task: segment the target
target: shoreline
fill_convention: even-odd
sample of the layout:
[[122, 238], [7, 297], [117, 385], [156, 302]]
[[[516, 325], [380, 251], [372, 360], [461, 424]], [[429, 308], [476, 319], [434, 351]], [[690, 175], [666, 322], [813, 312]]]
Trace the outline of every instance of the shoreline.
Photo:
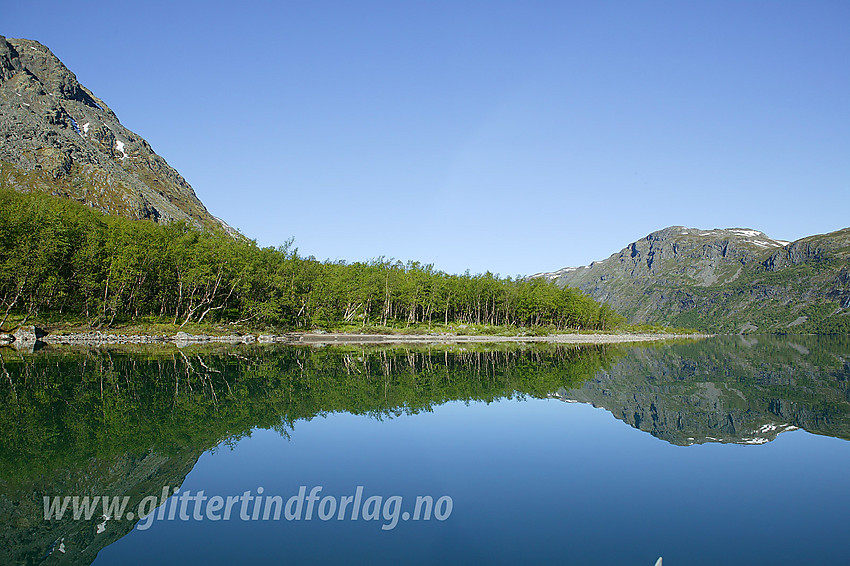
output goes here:
[[29, 349], [37, 345], [68, 346], [127, 344], [171, 344], [181, 347], [192, 344], [210, 344], [215, 343], [235, 345], [244, 344], [324, 345], [335, 344], [440, 344], [463, 343], [547, 343], [570, 344], [614, 344], [661, 341], [679, 339], [704, 339], [715, 335], [702, 333], [692, 334], [637, 333], [586, 334], [570, 333], [535, 336], [456, 335], [452, 334], [362, 334], [297, 332], [274, 335], [268, 334], [225, 335], [221, 336], [180, 332], [173, 335], [103, 333], [94, 331], [59, 334], [47, 334], [35, 327], [23, 327], [13, 335], [4, 335], [0, 344]]

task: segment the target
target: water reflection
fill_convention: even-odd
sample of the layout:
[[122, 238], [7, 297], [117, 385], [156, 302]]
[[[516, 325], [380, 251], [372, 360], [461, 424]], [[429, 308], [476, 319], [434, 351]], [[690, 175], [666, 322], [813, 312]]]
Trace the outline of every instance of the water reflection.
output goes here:
[[409, 348], [308, 348], [245, 346], [230, 348], [49, 350], [28, 354], [6, 348], [0, 352], [0, 535], [0, 564], [90, 564], [101, 549], [126, 535], [134, 527], [131, 521], [116, 522], [105, 530], [97, 528], [100, 516], [88, 521], [43, 521], [42, 495], [129, 494], [131, 508], [166, 485], [180, 486], [201, 455], [223, 443], [233, 445], [257, 428], [275, 430], [287, 437], [297, 422], [332, 413], [366, 415], [379, 420], [429, 411], [449, 401], [490, 402], [505, 398], [552, 397], [603, 407], [621, 421], [675, 445], [714, 442], [756, 444], [769, 442], [782, 432], [798, 427], [817, 434], [850, 439], [849, 349], [847, 339], [806, 337], [736, 338], [633, 347], [506, 346]]
[[802, 428], [809, 432], [850, 440], [850, 346], [846, 337], [795, 336], [791, 337], [749, 337], [719, 338], [695, 343], [669, 344], [633, 349], [612, 367], [601, 371], [578, 387], [561, 389], [552, 395], [563, 400], [583, 402], [604, 408], [629, 425], [677, 445], [688, 445], [712, 442], [747, 444], [765, 444], [782, 432]]
[[434, 406], [455, 400], [488, 402], [527, 395], [544, 398], [549, 392], [583, 382], [623, 353], [616, 348], [538, 347], [469, 348], [451, 347], [424, 349], [252, 347], [231, 348], [48, 350], [28, 356], [6, 349], [1, 358], [3, 411], [0, 417], [0, 564], [91, 563], [99, 550], [130, 532], [134, 524], [125, 520], [104, 532], [98, 532], [99, 516], [89, 521], [43, 521], [43, 495], [131, 495], [129, 509], [135, 508], [144, 496], [158, 494], [164, 485], [178, 486], [202, 453], [222, 443], [233, 444], [256, 428], [274, 429], [287, 436], [296, 421], [335, 412], [363, 414], [379, 419], [430, 410]]

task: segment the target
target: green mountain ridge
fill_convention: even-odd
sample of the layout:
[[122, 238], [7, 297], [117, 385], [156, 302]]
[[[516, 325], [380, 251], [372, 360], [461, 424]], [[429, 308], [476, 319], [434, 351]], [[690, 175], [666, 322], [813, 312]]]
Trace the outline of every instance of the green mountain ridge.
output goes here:
[[673, 226], [652, 233], [605, 259], [583, 267], [572, 267], [531, 276], [548, 279], [560, 286], [578, 288], [597, 300], [608, 304], [633, 323], [649, 323], [691, 327], [709, 331], [731, 333], [765, 332], [776, 333], [850, 333], [850, 228], [789, 242], [772, 239], [760, 231], [741, 228], [705, 230]]

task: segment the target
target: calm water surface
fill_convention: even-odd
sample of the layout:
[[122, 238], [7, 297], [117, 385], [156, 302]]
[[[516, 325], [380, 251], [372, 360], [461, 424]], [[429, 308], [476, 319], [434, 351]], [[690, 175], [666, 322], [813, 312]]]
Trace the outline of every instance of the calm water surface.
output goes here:
[[[246, 563], [335, 564], [653, 564], [660, 555], [666, 564], [842, 564], [850, 554], [846, 527], [850, 514], [850, 345], [843, 339], [758, 337], [623, 348], [505, 347], [469, 351], [458, 347], [362, 349], [239, 348], [18, 354], [4, 349], [3, 417], [0, 446], [0, 562], [6, 564], [223, 564]], [[164, 486], [208, 496], [279, 495], [284, 500], [320, 485], [320, 497], [353, 496], [361, 485], [364, 498], [401, 496], [398, 510], [412, 512], [416, 496], [450, 497], [452, 505], [443, 520], [404, 520], [392, 511], [373, 520], [320, 519], [316, 508], [312, 520], [241, 520], [237, 504], [228, 521], [166, 519], [175, 497], [165, 504], [163, 520], [43, 520], [42, 499], [45, 495], [130, 495], [129, 511], [149, 496], [159, 497]]]

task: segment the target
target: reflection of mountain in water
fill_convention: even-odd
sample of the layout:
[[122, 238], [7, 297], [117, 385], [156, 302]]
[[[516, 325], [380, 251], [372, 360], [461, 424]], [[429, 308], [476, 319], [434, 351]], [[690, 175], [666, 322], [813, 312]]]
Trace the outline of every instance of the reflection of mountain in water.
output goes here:
[[451, 400], [490, 401], [520, 394], [542, 397], [551, 391], [576, 385], [610, 364], [619, 349], [560, 347], [529, 348], [514, 346], [473, 352], [467, 348], [409, 349], [246, 347], [219, 349], [75, 351], [26, 355], [3, 349], [0, 360], [0, 564], [90, 564], [100, 550], [130, 532], [136, 522], [112, 520], [98, 529], [103, 519], [97, 515], [89, 521], [43, 521], [43, 496], [130, 495], [128, 510], [133, 510], [146, 495], [160, 495], [163, 486], [180, 486], [201, 454], [224, 441], [234, 441], [254, 428], [275, 428], [287, 435], [297, 421], [337, 411], [381, 417], [424, 411]]
[[801, 428], [813, 433], [850, 440], [850, 340], [846, 337], [751, 337], [718, 338], [694, 343], [661, 345], [649, 348], [634, 348], [609, 370], [603, 370], [579, 387], [560, 389], [555, 396], [564, 400], [581, 402], [604, 408], [629, 425], [677, 445], [688, 445], [709, 442], [760, 444], [773, 440], [781, 432]]
[[47, 476], [37, 477], [13, 488], [0, 480], [0, 564], [91, 564], [101, 549], [129, 533], [135, 525], [134, 521], [103, 521], [101, 506], [90, 520], [43, 521], [43, 497], [69, 494], [130, 496], [127, 511], [136, 509], [144, 496], [160, 494], [163, 486], [179, 486], [194, 466], [203, 450], [187, 448], [174, 453], [166, 454], [152, 452], [138, 455], [126, 454], [102, 459], [91, 458], [79, 463], [81, 467], [56, 470]]

